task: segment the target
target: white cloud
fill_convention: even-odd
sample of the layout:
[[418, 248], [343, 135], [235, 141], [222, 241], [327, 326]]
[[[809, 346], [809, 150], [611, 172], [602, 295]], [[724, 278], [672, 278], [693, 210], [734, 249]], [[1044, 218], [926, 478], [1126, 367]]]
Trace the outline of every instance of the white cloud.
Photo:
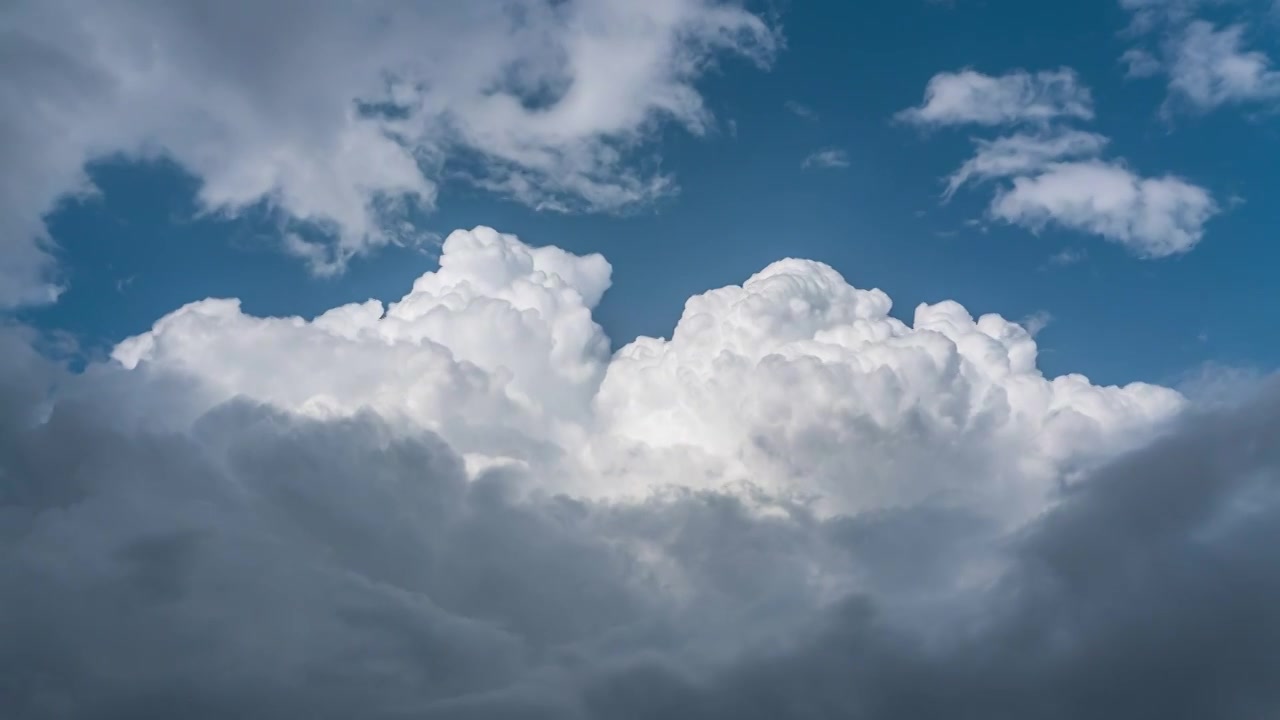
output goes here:
[[1243, 45], [1244, 25], [1234, 25], [1219, 30], [1206, 21], [1195, 21], [1188, 25], [1172, 48], [1169, 69], [1169, 89], [1173, 95], [1200, 109], [1211, 109], [1221, 105], [1274, 100], [1280, 98], [1280, 72], [1273, 70], [1270, 58], [1262, 52], [1246, 50]]
[[961, 186], [972, 180], [980, 181], [1031, 174], [1042, 169], [1051, 163], [1062, 159], [1097, 156], [1110, 141], [1099, 134], [1073, 130], [1059, 130], [1039, 133], [1019, 133], [990, 140], [976, 140], [977, 150], [975, 155], [950, 176], [944, 198], [949, 199]]
[[1027, 333], [1033, 338], [1037, 336], [1052, 323], [1053, 319], [1052, 314], [1046, 311], [1038, 311], [1021, 320], [1019, 324], [1026, 329]]
[[463, 452], [506, 456], [511, 441], [524, 449], [555, 436], [566, 422], [582, 423], [608, 360], [609, 342], [590, 315], [610, 281], [610, 267], [600, 255], [574, 256], [553, 247], [531, 248], [485, 227], [471, 232], [454, 232], [443, 243], [439, 269], [420, 277], [406, 297], [385, 307], [375, 301], [335, 308], [308, 322], [297, 318], [257, 318], [241, 313], [237, 300], [211, 299], [189, 304], [159, 320], [152, 331], [119, 343], [112, 356], [125, 367], [198, 379], [201, 393], [189, 393], [191, 405], [144, 412], [181, 423], [228, 398], [242, 395], [286, 409], [319, 414], [350, 413], [364, 407], [438, 431]]
[[[1237, 22], [1221, 27], [1197, 16], [1204, 5], [1222, 5], [1230, 7], [1232, 3], [1221, 0], [1121, 0], [1122, 7], [1134, 13], [1130, 30], [1135, 36], [1153, 35], [1158, 38], [1160, 49], [1158, 54], [1140, 47], [1130, 48], [1121, 58], [1128, 66], [1128, 75], [1132, 77], [1167, 76], [1169, 97], [1162, 111], [1169, 113], [1179, 105], [1203, 112], [1226, 105], [1273, 102], [1280, 98], [1280, 73], [1272, 69], [1272, 60], [1265, 52], [1246, 48], [1247, 22]], [[1237, 7], [1239, 18], [1250, 19], [1247, 8]]]
[[834, 148], [828, 148], [812, 153], [803, 160], [802, 168], [847, 168], [850, 164], [848, 154], [845, 150]]
[[938, 73], [927, 83], [923, 105], [902, 111], [896, 116], [901, 120], [923, 126], [942, 126], [968, 124], [999, 125], [1018, 123], [1041, 123], [1067, 118], [1087, 120], [1093, 118], [1093, 103], [1090, 91], [1080, 83], [1077, 75], [1072, 69], [1062, 69], [1032, 73], [1018, 70], [999, 76], [991, 76], [972, 70]]
[[1175, 177], [1141, 178], [1122, 165], [1093, 160], [1089, 161], [1056, 163], [1034, 176], [1015, 178], [1010, 188], [1001, 191], [992, 202], [989, 213], [995, 218], [1037, 229], [1052, 223], [1095, 234], [1123, 245], [1141, 257], [1160, 258], [1188, 251], [1201, 240], [1206, 222], [1219, 210], [1212, 196], [1203, 189]]
[[1100, 159], [1110, 140], [1105, 136], [1064, 126], [1066, 120], [1090, 120], [1093, 116], [1090, 91], [1078, 83], [1075, 73], [1066, 69], [1033, 77], [1020, 70], [995, 79], [969, 71], [959, 74], [942, 73], [929, 82], [924, 105], [898, 115], [913, 122], [938, 125], [968, 123], [999, 125], [1033, 121], [1036, 127], [991, 139], [975, 138], [976, 153], [947, 178], [942, 200], [945, 204], [966, 184], [1005, 180], [987, 210], [991, 217], [1038, 231], [1051, 224], [1098, 235], [1123, 245], [1140, 258], [1159, 258], [1188, 251], [1202, 239], [1205, 223], [1219, 211], [1209, 191], [1175, 177], [1145, 178], [1137, 175], [1122, 162]]
[[395, 0], [254, 3], [243, 0], [215, 3], [115, 0], [87, 6], [66, 0], [21, 0], [0, 11], [3, 22], [0, 141], [8, 148], [1, 177], [0, 306], [47, 301], [56, 293], [55, 274], [42, 219], [64, 195], [86, 188], [85, 163], [117, 154], [170, 157], [201, 180], [199, 200], [210, 211], [233, 212], [265, 200], [294, 219], [324, 225], [336, 239], [322, 247], [294, 247], [319, 270], [338, 268], [352, 255], [395, 239], [383, 227], [405, 201], [431, 208], [444, 170], [535, 206], [610, 210], [640, 203], [674, 189], [670, 176], [640, 172], [628, 161], [663, 120], [703, 133], [713, 121], [693, 83], [718, 52], [735, 52], [767, 63], [776, 37], [760, 18], [730, 3], [707, 0], [516, 2], [418, 3]]
[[776, 262], [744, 283], [691, 298], [670, 340], [641, 338], [609, 357], [609, 343], [589, 313], [608, 284], [609, 266], [600, 256], [576, 257], [552, 248], [529, 248], [510, 236], [481, 228], [452, 234], [444, 243], [440, 270], [423, 276], [402, 300], [383, 309], [377, 302], [339, 307], [313, 320], [248, 317], [232, 300], [207, 300], [184, 307], [116, 349], [117, 370], [103, 369], [124, 397], [148, 395], [132, 390], [136, 382], [181, 384], [197, 389], [119, 414], [121, 426], [155, 424], [182, 428], [216, 404], [238, 396], [318, 417], [347, 416], [363, 408], [436, 432], [479, 467], [500, 463], [532, 468], [556, 490], [588, 497], [643, 497], [668, 484], [708, 491], [747, 480], [770, 492], [817, 494], [830, 509], [849, 511], [931, 501], [1000, 512], [1002, 521], [1016, 522], [1045, 505], [1059, 474], [1136, 441], [1181, 407], [1177, 394], [1154, 386], [1096, 387], [1080, 376], [1045, 379], [1035, 367], [1036, 345], [1026, 330], [993, 314], [975, 320], [955, 302], [921, 305], [911, 326], [890, 318], [888, 296], [851, 287], [831, 267], [799, 259]]

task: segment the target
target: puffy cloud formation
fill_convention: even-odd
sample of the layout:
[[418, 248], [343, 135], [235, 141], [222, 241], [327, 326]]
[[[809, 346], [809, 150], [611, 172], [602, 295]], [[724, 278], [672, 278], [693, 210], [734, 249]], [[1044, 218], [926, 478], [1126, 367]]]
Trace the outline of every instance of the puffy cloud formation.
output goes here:
[[902, 111], [897, 115], [900, 120], [923, 126], [938, 126], [976, 124], [992, 126], [1023, 122], [1042, 123], [1067, 118], [1090, 120], [1094, 116], [1092, 96], [1072, 69], [1062, 69], [1032, 73], [1018, 70], [999, 76], [992, 76], [968, 69], [957, 72], [944, 72], [936, 75], [927, 83], [923, 105]]
[[317, 272], [332, 272], [369, 247], [401, 240], [393, 222], [408, 204], [430, 209], [444, 172], [537, 207], [616, 210], [673, 190], [672, 177], [641, 172], [630, 161], [657, 124], [666, 120], [703, 134], [713, 121], [693, 83], [714, 57], [727, 51], [767, 63], [777, 40], [762, 20], [734, 3], [717, 0], [482, 0], [477, 2], [292, 0], [271, 3], [116, 0], [88, 5], [67, 0], [16, 0], [0, 9], [3, 117], [0, 141], [6, 149], [0, 184], [0, 307], [48, 301], [59, 291], [42, 218], [66, 195], [91, 191], [84, 164], [119, 154], [172, 159], [200, 180], [199, 201], [211, 212], [234, 212], [265, 201], [294, 220], [324, 229], [333, 241], [318, 245], [291, 234], [284, 247], [305, 258]]
[[692, 297], [670, 340], [643, 338], [612, 355], [589, 313], [608, 284], [609, 264], [479, 228], [449, 236], [439, 270], [423, 276], [400, 303], [342, 306], [315, 319], [247, 317], [231, 300], [193, 303], [118, 347], [114, 359], [73, 375], [35, 353], [29, 333], [0, 331], [0, 684], [7, 714], [17, 720], [144, 718], [803, 718], [941, 716], [1247, 718], [1277, 710], [1280, 579], [1269, 550], [1280, 537], [1280, 394], [1265, 388], [1250, 406], [1187, 414], [1177, 393], [1149, 385], [1100, 389], [1077, 375], [1047, 380], [1035, 368], [1035, 344], [1025, 330], [992, 314], [975, 319], [953, 302], [918, 307], [911, 326], [892, 318], [883, 292], [856, 289], [821, 263], [783, 259], [738, 285]]
[[[976, 154], [948, 177], [942, 201], [947, 202], [967, 183], [1008, 179], [1011, 183], [998, 189], [988, 208], [988, 217], [1039, 231], [1050, 224], [1097, 235], [1125, 246], [1139, 258], [1159, 258], [1186, 252], [1201, 241], [1206, 223], [1220, 210], [1210, 191], [1173, 176], [1149, 178], [1136, 175], [1122, 160], [1105, 161], [1100, 158], [1110, 140], [1104, 136], [1048, 122], [1052, 120], [1092, 119], [1091, 104], [1088, 112], [1070, 112], [1076, 106], [1065, 101], [1047, 107], [1042, 97], [1049, 91], [1004, 93], [1010, 99], [997, 101], [977, 93], [952, 88], [957, 74], [941, 73], [929, 81], [925, 105], [898, 114], [916, 123], [939, 125], [969, 124], [1006, 125], [1038, 120], [1037, 127], [991, 139], [975, 138]], [[1064, 70], [1052, 73], [1059, 95], [1076, 96], [1082, 104], [1089, 99], [1088, 89], [1079, 84], [1074, 73]], [[960, 86], [1025, 88], [1031, 76], [1020, 70], [1000, 79], [987, 77]], [[1130, 58], [1131, 69], [1141, 66], [1141, 58]], [[1019, 78], [1008, 84], [1003, 78]]]
[[1012, 187], [999, 192], [989, 210], [994, 218], [1038, 228], [1050, 222], [1096, 234], [1124, 245], [1140, 257], [1160, 258], [1185, 252], [1200, 242], [1204, 225], [1217, 211], [1217, 205], [1206, 190], [1175, 177], [1141, 178], [1122, 165], [1095, 161], [1068, 163], [1053, 163], [1037, 176], [1015, 178]]
[[[422, 276], [408, 295], [384, 308], [377, 302], [339, 307], [312, 320], [247, 317], [233, 300], [205, 300], [162, 317], [151, 331], [120, 343], [114, 353], [124, 385], [163, 378], [198, 389], [139, 414], [138, 422], [182, 428], [218, 404], [239, 396], [314, 417], [348, 416], [365, 408], [432, 430], [479, 467], [515, 463], [556, 479], [552, 488], [590, 497], [639, 497], [667, 482], [678, 464], [681, 486], [709, 490], [747, 481], [769, 491], [817, 494], [834, 510], [871, 509], [929, 501], [977, 507], [1003, 507], [1009, 520], [1040, 508], [1064, 469], [1118, 450], [1179, 409], [1181, 399], [1173, 392], [1141, 383], [1124, 388], [1098, 388], [1079, 376], [1045, 379], [1035, 366], [1036, 345], [1024, 328], [991, 314], [975, 320], [955, 302], [920, 306], [910, 326], [890, 316], [891, 302], [882, 292], [854, 289], [830, 266], [784, 259], [746, 281], [692, 298], [670, 340], [641, 338], [609, 357], [609, 343], [590, 315], [609, 282], [609, 265], [598, 255], [576, 257], [552, 247], [533, 248], [488, 228], [454, 232], [445, 240], [439, 270]], [[945, 482], [932, 470], [939, 462], [968, 469]]]

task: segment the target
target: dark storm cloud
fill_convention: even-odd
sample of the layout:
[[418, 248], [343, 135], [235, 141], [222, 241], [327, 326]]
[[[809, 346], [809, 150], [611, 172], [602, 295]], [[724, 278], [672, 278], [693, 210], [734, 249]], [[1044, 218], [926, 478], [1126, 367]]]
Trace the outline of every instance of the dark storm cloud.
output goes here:
[[825, 625], [781, 655], [744, 660], [697, 693], [672, 682], [664, 690], [654, 689], [652, 676], [616, 677], [606, 682], [599, 716], [731, 718], [1018, 718], [1022, 719], [1119, 718], [1205, 719], [1271, 717], [1280, 707], [1280, 573], [1274, 551], [1280, 544], [1280, 388], [1273, 383], [1252, 405], [1188, 421], [1178, 432], [1101, 470], [1066, 496], [1064, 502], [1012, 540], [1012, 565], [976, 610], [949, 632], [924, 634], [885, 623], [874, 597], [852, 598], [824, 618]]
[[[1014, 536], [997, 538], [980, 519], [936, 508], [911, 508], [851, 518], [821, 519], [804, 507], [775, 502], [769, 515], [752, 511], [747, 500], [709, 493], [675, 493], [638, 505], [605, 505], [522, 493], [519, 473], [499, 470], [469, 484], [456, 454], [430, 434], [408, 434], [373, 416], [331, 421], [307, 420], [243, 402], [222, 406], [180, 435], [121, 429], [111, 405], [88, 394], [50, 404], [52, 383], [76, 382], [29, 350], [28, 340], [7, 332], [0, 343], [0, 705], [11, 718], [735, 718], [1254, 718], [1280, 710], [1280, 571], [1272, 556], [1280, 536], [1280, 397], [1273, 387], [1250, 406], [1191, 420], [1166, 439], [1098, 471], [1049, 513]], [[994, 583], [973, 582], [995, 566]]]

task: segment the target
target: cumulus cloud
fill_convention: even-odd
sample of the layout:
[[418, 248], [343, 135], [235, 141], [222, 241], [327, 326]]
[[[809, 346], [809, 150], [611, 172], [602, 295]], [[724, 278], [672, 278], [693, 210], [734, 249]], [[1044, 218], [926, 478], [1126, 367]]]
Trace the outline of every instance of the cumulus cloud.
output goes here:
[[1094, 115], [1091, 91], [1081, 84], [1076, 73], [1068, 68], [1032, 73], [1019, 69], [996, 77], [968, 69], [957, 72], [944, 72], [936, 75], [927, 83], [923, 104], [897, 113], [898, 119], [917, 125], [931, 127], [970, 124], [994, 126], [1015, 123], [1041, 123], [1068, 118], [1090, 120]]
[[[775, 263], [743, 283], [691, 298], [670, 340], [641, 338], [609, 356], [609, 342], [590, 314], [608, 285], [609, 265], [598, 255], [577, 257], [551, 247], [531, 249], [512, 236], [481, 228], [454, 233], [444, 242], [439, 270], [422, 276], [404, 298], [384, 308], [376, 302], [338, 307], [312, 320], [246, 316], [234, 300], [207, 300], [186, 306], [159, 320], [151, 331], [120, 343], [114, 353], [122, 395], [136, 378], [167, 378], [199, 389], [138, 414], [139, 423], [173, 422], [180, 428], [219, 403], [239, 396], [317, 417], [346, 416], [364, 407], [426, 427], [479, 464], [505, 463], [540, 468], [563, 489], [595, 497], [641, 496], [680, 465], [683, 486], [711, 490], [746, 481], [770, 490], [821, 494], [834, 509], [871, 508], [933, 497], [970, 505], [986, 494], [1002, 494], [1011, 517], [1040, 503], [1059, 470], [1096, 450], [1104, 454], [1178, 409], [1178, 395], [1149, 385], [1102, 389], [1077, 376], [1045, 379], [1035, 367], [1036, 345], [1024, 329], [993, 314], [974, 319], [956, 303], [921, 305], [911, 326], [890, 317], [890, 299], [881, 292], [855, 289], [827, 265], [795, 259]], [[937, 459], [915, 449], [971, 435], [973, 442], [956, 442], [950, 462], [971, 467], [986, 482], [939, 485], [923, 468]]]
[[802, 167], [807, 169], [812, 168], [849, 168], [850, 162], [847, 151], [836, 148], [829, 148], [812, 153], [803, 160]]
[[1280, 527], [1280, 394], [1256, 391], [1253, 406], [1190, 415], [1180, 394], [1156, 386], [1098, 387], [1079, 376], [1043, 377], [1030, 332], [993, 314], [975, 318], [954, 302], [919, 306], [910, 325], [892, 318], [885, 293], [855, 288], [824, 264], [788, 258], [735, 285], [692, 297], [670, 339], [641, 338], [613, 355], [589, 313], [609, 284], [609, 264], [479, 228], [446, 239], [440, 270], [425, 274], [399, 303], [340, 306], [314, 319], [249, 317], [231, 300], [187, 305], [78, 374], [42, 357], [22, 329], [0, 330], [0, 633], [0, 688], [13, 718], [518, 718], [959, 716], [1107, 717], [1136, 712], [1175, 718], [1243, 718], [1275, 710], [1280, 579], [1268, 552]]
[[333, 239], [311, 247], [295, 239], [290, 249], [320, 271], [335, 272], [350, 256], [397, 239], [385, 228], [410, 205], [430, 209], [444, 176], [460, 178], [537, 207], [615, 211], [673, 191], [673, 177], [643, 172], [632, 161], [658, 124], [671, 121], [698, 135], [714, 122], [693, 82], [720, 53], [735, 53], [766, 64], [775, 48], [775, 34], [760, 18], [734, 4], [717, 0], [446, 2], [250, 2], [197, 3], [119, 0], [87, 6], [63, 0], [18, 1], [0, 9], [3, 24], [0, 140], [6, 149], [0, 208], [0, 307], [47, 301], [59, 292], [43, 218], [67, 195], [90, 190], [85, 163], [116, 156], [169, 158], [200, 179], [199, 203], [209, 212], [232, 212], [266, 202], [294, 221], [318, 227]]
[[1063, 70], [1031, 76], [1021, 70], [995, 79], [972, 72], [938, 74], [928, 85], [925, 105], [899, 113], [898, 117], [921, 124], [1021, 125], [1033, 120], [1033, 127], [991, 139], [975, 138], [976, 153], [947, 178], [942, 200], [947, 203], [966, 184], [1005, 180], [988, 207], [988, 216], [1038, 231], [1050, 225], [1091, 233], [1125, 246], [1140, 258], [1159, 258], [1188, 251], [1203, 238], [1205, 224], [1219, 211], [1210, 191], [1173, 176], [1153, 178], [1137, 176], [1122, 160], [1106, 161], [1100, 158], [1110, 141], [1106, 136], [1069, 127], [1068, 120], [1092, 120], [1091, 95], [1071, 70]]
[[1121, 165], [1095, 161], [1055, 163], [1039, 175], [1015, 178], [1011, 187], [1001, 191], [992, 202], [989, 213], [997, 219], [1038, 228], [1050, 223], [1095, 234], [1123, 245], [1141, 257], [1158, 258], [1187, 252], [1201, 240], [1205, 223], [1217, 212], [1217, 204], [1205, 190], [1175, 177], [1141, 178]]

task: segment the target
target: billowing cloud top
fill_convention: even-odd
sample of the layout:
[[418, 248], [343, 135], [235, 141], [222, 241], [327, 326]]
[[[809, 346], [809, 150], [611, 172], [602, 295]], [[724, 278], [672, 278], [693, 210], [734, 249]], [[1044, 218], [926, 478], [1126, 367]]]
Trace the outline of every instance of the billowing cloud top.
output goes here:
[[[609, 285], [609, 263], [479, 228], [449, 235], [438, 270], [424, 274], [398, 303], [344, 305], [311, 320], [246, 316], [235, 300], [205, 300], [177, 310], [81, 373], [70, 374], [36, 354], [22, 331], [0, 332], [0, 682], [11, 718], [515, 718], [959, 716], [1110, 717], [1135, 706], [1173, 717], [1240, 718], [1275, 703], [1277, 577], [1265, 549], [1276, 539], [1280, 426], [1274, 393], [1250, 409], [1186, 417], [1181, 395], [1155, 386], [1097, 387], [1081, 376], [1043, 377], [1029, 332], [993, 314], [975, 318], [953, 301], [918, 307], [911, 325], [894, 318], [885, 293], [854, 288], [825, 264], [787, 258], [744, 281], [691, 298], [670, 339], [642, 338], [614, 353], [590, 313]], [[1172, 688], [1157, 667], [1183, 673]]]
[[[407, 296], [385, 308], [375, 301], [336, 308], [312, 320], [247, 317], [233, 300], [206, 300], [179, 309], [116, 348], [114, 359], [141, 376], [172, 376], [199, 389], [179, 408], [146, 411], [146, 423], [170, 417], [181, 428], [218, 403], [240, 396], [318, 417], [349, 415], [366, 408], [431, 429], [479, 463], [515, 462], [555, 471], [556, 488], [594, 497], [641, 495], [669, 480], [673, 462], [686, 465], [677, 484], [708, 489], [746, 480], [774, 492], [817, 493], [839, 510], [867, 509], [935, 499], [991, 507], [996, 497], [1014, 518], [1038, 509], [1063, 468], [1118, 449], [1181, 405], [1177, 394], [1149, 385], [1101, 388], [1076, 375], [1047, 380], [1036, 368], [1036, 344], [1024, 329], [993, 314], [975, 320], [953, 301], [919, 307], [910, 326], [890, 316], [891, 300], [879, 290], [857, 290], [825, 264], [792, 259], [774, 263], [743, 283], [691, 298], [670, 340], [640, 338], [610, 358], [608, 340], [590, 315], [609, 282], [610, 266], [598, 255], [577, 257], [552, 247], [533, 248], [486, 227], [448, 236], [438, 270], [422, 276]], [[966, 472], [944, 483], [930, 473], [940, 453]], [[921, 455], [919, 447], [952, 448]]]

